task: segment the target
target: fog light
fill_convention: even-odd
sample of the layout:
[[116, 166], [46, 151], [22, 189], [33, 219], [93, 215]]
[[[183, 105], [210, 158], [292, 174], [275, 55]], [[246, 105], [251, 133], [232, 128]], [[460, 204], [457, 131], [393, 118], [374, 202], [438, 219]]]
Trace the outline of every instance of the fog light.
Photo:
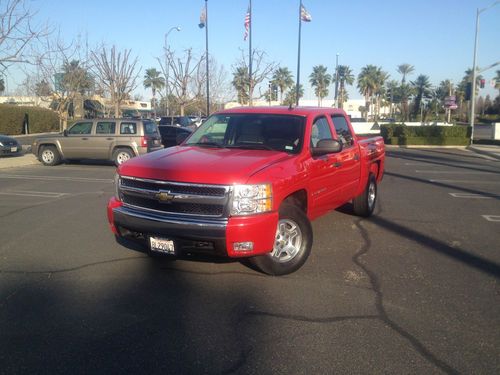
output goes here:
[[253, 249], [253, 242], [235, 242], [234, 244], [233, 242], [233, 247], [234, 251], [252, 251]]

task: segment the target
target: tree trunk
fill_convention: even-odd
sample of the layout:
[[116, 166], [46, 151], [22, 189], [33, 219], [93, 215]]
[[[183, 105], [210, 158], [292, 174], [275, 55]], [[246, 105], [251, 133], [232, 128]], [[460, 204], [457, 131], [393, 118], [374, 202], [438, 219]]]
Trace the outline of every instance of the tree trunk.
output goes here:
[[120, 116], [120, 103], [117, 101], [115, 101], [115, 118], [119, 118]]

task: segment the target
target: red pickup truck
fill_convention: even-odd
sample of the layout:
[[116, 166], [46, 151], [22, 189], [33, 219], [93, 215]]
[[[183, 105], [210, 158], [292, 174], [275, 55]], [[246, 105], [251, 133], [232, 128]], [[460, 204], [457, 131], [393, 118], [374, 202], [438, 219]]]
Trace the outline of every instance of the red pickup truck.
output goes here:
[[303, 265], [311, 252], [313, 237], [310, 221], [352, 200], [354, 214], [368, 217], [373, 212], [377, 197], [377, 185], [383, 178], [385, 153], [382, 137], [360, 138], [354, 133], [348, 117], [342, 110], [329, 108], [250, 107], [227, 110], [213, 114], [182, 144], [132, 159], [119, 166], [116, 177], [116, 195], [109, 201], [107, 212], [111, 229], [117, 236], [144, 241], [150, 254], [162, 253], [177, 256], [200, 253], [236, 258], [247, 257], [252, 264], [263, 272], [274, 275], [284, 275], [295, 271]]

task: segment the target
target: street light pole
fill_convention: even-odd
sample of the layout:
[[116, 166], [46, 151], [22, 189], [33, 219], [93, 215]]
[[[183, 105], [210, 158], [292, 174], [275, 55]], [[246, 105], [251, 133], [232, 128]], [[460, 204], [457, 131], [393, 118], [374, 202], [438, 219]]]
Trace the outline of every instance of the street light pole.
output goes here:
[[166, 73], [165, 71], [166, 78], [165, 82], [166, 88], [166, 111], [167, 117], [170, 116], [169, 105], [169, 97], [170, 93], [169, 88], [169, 65], [167, 55], [168, 57], [168, 46], [167, 39], [170, 32], [174, 30], [179, 31], [181, 31], [181, 29], [178, 25], [169, 29], [164, 38], [165, 60], [165, 67]]
[[336, 59], [335, 78], [335, 96], [334, 94], [335, 107], [337, 108], [339, 107], [338, 102], [338, 80], [339, 76], [338, 71], [338, 63], [339, 53], [337, 53], [336, 55]]
[[497, 0], [489, 6], [485, 8], [481, 9], [477, 8], [476, 19], [475, 39], [474, 46], [473, 67], [471, 89], [471, 97], [470, 116], [471, 136], [470, 140], [473, 145], [474, 126], [475, 118], [475, 106], [476, 84], [476, 74], [477, 52], [478, 43], [479, 25], [479, 14], [499, 4], [500, 0]]

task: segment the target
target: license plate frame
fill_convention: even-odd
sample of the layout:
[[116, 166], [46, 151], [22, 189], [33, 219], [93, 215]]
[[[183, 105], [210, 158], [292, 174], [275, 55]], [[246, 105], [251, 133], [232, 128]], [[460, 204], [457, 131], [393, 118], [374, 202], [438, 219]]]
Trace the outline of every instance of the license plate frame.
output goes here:
[[13, 147], [11, 147], [10, 150], [10, 152], [15, 153], [18, 151], [17, 148], [17, 146]]
[[175, 244], [173, 240], [166, 238], [154, 236], [149, 236], [149, 247], [152, 252], [169, 255], [175, 255]]

